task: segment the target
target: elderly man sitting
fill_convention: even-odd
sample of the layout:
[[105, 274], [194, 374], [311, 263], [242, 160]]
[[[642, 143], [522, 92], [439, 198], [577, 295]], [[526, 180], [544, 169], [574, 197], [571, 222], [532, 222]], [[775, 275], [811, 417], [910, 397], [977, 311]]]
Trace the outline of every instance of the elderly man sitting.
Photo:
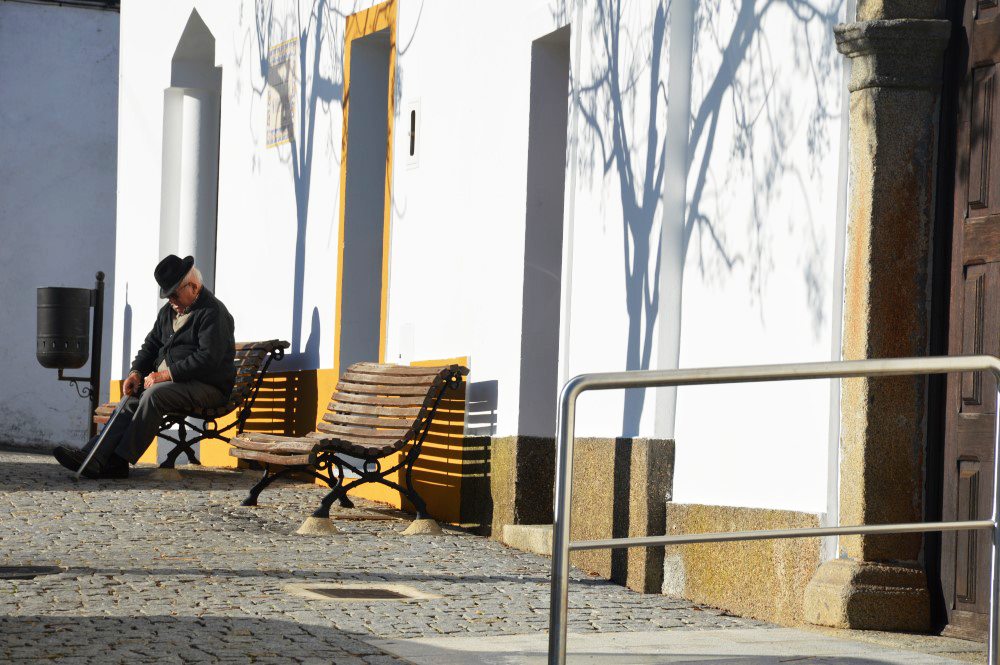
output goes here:
[[[235, 364], [234, 320], [224, 305], [206, 287], [191, 255], [183, 259], [170, 254], [155, 267], [154, 277], [160, 288], [160, 297], [169, 299], [158, 313], [155, 323], [133, 361], [130, 372], [123, 384], [123, 392], [128, 398], [119, 417], [112, 422], [101, 447], [82, 472], [87, 478], [127, 478], [130, 463], [135, 464], [156, 437], [165, 413], [220, 406], [228, 401], [236, 376]], [[82, 450], [59, 446], [54, 451], [55, 459], [66, 468], [78, 471], [97, 440], [95, 436]]]

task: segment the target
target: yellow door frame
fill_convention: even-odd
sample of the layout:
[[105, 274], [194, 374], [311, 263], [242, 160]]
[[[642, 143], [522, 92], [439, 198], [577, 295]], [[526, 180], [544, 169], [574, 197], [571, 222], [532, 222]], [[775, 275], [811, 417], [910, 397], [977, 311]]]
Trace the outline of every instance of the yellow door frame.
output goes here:
[[334, 337], [335, 347], [334, 368], [336, 377], [341, 373], [339, 355], [342, 321], [343, 269], [348, 151], [348, 130], [350, 103], [350, 67], [352, 42], [356, 39], [387, 29], [389, 30], [390, 48], [387, 105], [387, 132], [382, 250], [379, 350], [379, 362], [383, 362], [385, 357], [387, 301], [389, 268], [392, 165], [394, 130], [394, 103], [396, 52], [396, 0], [387, 1], [347, 17], [346, 22], [344, 58], [343, 119], [341, 163], [337, 277], [336, 282], [336, 295], [337, 301]]

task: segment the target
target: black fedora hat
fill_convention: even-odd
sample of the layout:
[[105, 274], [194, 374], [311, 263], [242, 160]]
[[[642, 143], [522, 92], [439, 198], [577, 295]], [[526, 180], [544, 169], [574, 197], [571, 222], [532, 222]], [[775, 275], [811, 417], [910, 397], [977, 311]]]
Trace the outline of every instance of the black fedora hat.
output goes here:
[[162, 259], [154, 270], [154, 277], [160, 288], [160, 298], [167, 298], [178, 288], [194, 264], [193, 256], [188, 256], [182, 259], [175, 255], [171, 254]]

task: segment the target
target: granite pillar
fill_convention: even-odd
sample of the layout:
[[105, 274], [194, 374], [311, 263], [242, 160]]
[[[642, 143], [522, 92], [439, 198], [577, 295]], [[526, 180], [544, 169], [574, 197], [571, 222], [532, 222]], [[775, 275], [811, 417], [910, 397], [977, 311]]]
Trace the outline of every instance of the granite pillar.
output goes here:
[[[846, 257], [843, 358], [851, 360], [928, 355], [931, 241], [934, 209], [939, 96], [942, 79], [942, 59], [951, 29], [949, 21], [934, 19], [937, 3], [921, 1], [858, 3], [858, 22], [836, 26], [837, 49], [851, 59], [850, 102], [850, 179]], [[926, 377], [843, 380], [841, 415], [840, 524], [847, 525], [921, 521], [926, 431]], [[921, 630], [929, 629], [930, 615], [926, 573], [919, 562], [921, 539], [919, 535], [852, 536], [839, 539], [838, 558], [821, 565], [805, 590], [804, 618], [815, 624], [860, 629]]]

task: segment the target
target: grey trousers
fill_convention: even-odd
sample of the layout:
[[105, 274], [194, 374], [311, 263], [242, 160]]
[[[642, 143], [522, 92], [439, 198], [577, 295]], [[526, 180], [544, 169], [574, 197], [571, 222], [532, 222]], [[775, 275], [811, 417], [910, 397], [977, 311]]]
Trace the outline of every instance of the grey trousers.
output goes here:
[[[102, 465], [114, 454], [133, 464], [137, 462], [158, 434], [165, 413], [188, 411], [195, 408], [209, 408], [224, 405], [228, 398], [216, 388], [198, 381], [174, 382], [167, 381], [155, 384], [137, 397], [129, 397], [121, 413], [111, 426], [101, 447], [95, 457]], [[89, 452], [98, 440], [96, 435], [85, 447], [84, 451]]]

